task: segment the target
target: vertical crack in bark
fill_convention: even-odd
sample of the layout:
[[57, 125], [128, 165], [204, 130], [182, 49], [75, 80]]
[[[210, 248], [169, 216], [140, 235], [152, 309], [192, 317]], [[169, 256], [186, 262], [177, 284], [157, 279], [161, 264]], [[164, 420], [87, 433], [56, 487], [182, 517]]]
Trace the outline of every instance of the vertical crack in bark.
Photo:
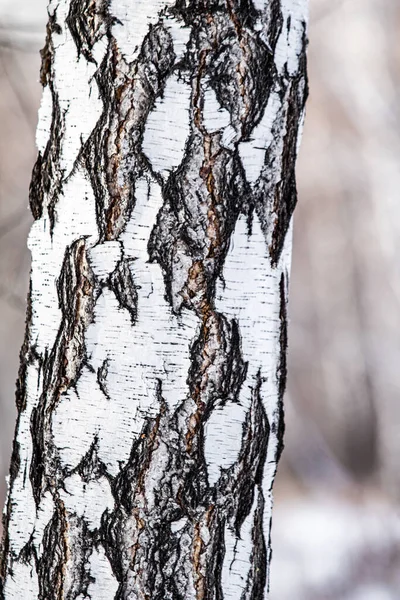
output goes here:
[[129, 312], [133, 326], [135, 324], [137, 317], [137, 310], [138, 296], [136, 286], [133, 279], [131, 271], [131, 261], [122, 258], [115, 270], [110, 277], [110, 286], [113, 290], [121, 307], [126, 308]]
[[243, 592], [240, 600], [256, 600], [263, 598], [267, 580], [267, 545], [265, 539], [263, 517], [265, 502], [259, 486], [258, 489], [259, 493], [253, 522], [251, 535], [252, 541], [252, 550], [250, 562], [251, 566], [248, 573], [246, 587]]
[[[253, 394], [253, 401], [244, 424], [242, 447], [237, 463], [223, 474], [216, 486], [210, 487], [207, 482], [207, 467], [204, 455], [205, 402], [197, 412], [193, 413], [193, 399], [189, 397], [174, 415], [170, 415], [160, 393], [160, 413], [156, 420], [147, 423], [138, 441], [134, 444], [129, 463], [117, 478], [113, 488], [116, 505], [121, 507], [103, 519], [103, 533], [109, 558], [120, 583], [118, 598], [128, 598], [132, 593], [151, 598], [185, 598], [187, 582], [192, 582], [196, 598], [222, 598], [221, 566], [223, 559], [223, 541], [225, 525], [230, 527], [239, 538], [241, 528], [252, 507], [255, 487], [259, 488], [259, 497], [262, 498], [261, 483], [268, 442], [269, 424], [261, 401], [259, 383]], [[230, 365], [223, 365], [224, 352], [219, 347], [218, 366], [224, 367], [213, 376], [210, 371], [200, 386], [194, 381], [194, 395], [216, 399], [230, 380], [223, 373]], [[253, 530], [255, 545], [254, 556], [263, 561], [258, 552], [265, 551], [264, 533], [261, 526], [263, 505], [261, 498]], [[247, 587], [258, 590], [264, 589], [266, 565], [255, 573]], [[195, 363], [192, 371], [198, 376]], [[238, 334], [233, 325], [233, 337]], [[227, 352], [231, 360], [238, 359]]]
[[88, 61], [95, 61], [93, 54], [93, 48], [95, 44], [101, 40], [105, 35], [109, 34], [112, 19], [109, 13], [107, 0], [71, 0], [68, 14], [66, 21], [74, 40], [78, 51], [78, 56], [81, 52]]
[[[282, 162], [281, 171], [281, 179], [276, 184], [272, 209], [274, 217], [271, 243], [269, 248], [272, 262], [276, 266], [278, 263], [292, 215], [297, 201], [297, 195], [295, 171], [299, 131], [308, 91], [306, 76], [306, 65], [305, 54], [300, 59], [300, 72], [290, 83], [287, 100], [287, 109], [285, 123], [285, 132], [281, 157]], [[263, 196], [263, 190], [259, 197], [258, 206], [262, 206]], [[305, 47], [305, 25], [303, 36]]]
[[51, 425], [52, 414], [62, 395], [76, 382], [85, 357], [85, 331], [92, 318], [94, 303], [94, 280], [87, 257], [86, 239], [79, 239], [66, 249], [63, 265], [57, 285], [62, 319], [56, 342], [51, 354], [44, 360], [43, 371], [43, 391], [38, 405], [33, 411], [31, 424], [32, 438], [34, 443], [30, 474], [35, 499], [38, 506], [42, 494], [49, 485], [52, 490], [54, 483], [64, 476], [56, 462], [57, 451], [52, 442]]
[[160, 22], [151, 28], [145, 38], [138, 59], [132, 63], [127, 63], [119, 50], [115, 39], [111, 37], [106, 54], [96, 76], [97, 81], [104, 106], [104, 111], [82, 153], [96, 195], [99, 231], [102, 239], [108, 240], [117, 239], [123, 230], [134, 206], [135, 181], [146, 171], [150, 171], [151, 167], [142, 152], [141, 145], [146, 119], [157, 97], [162, 94], [165, 82], [174, 62], [174, 55], [171, 36]]
[[56, 504], [56, 509], [50, 522], [45, 529], [43, 540], [43, 554], [38, 564], [39, 586], [39, 600], [63, 600], [65, 597], [64, 593], [65, 589], [65, 577], [66, 563], [68, 559], [68, 524], [64, 506], [61, 500], [57, 497]]
[[276, 457], [276, 464], [279, 460], [284, 446], [284, 428], [285, 430], [283, 400], [286, 387], [287, 373], [287, 353], [288, 339], [287, 300], [288, 278], [282, 272], [279, 286], [280, 300], [280, 309], [279, 313], [280, 325], [279, 348], [280, 353], [277, 371], [278, 393], [278, 410], [280, 415], [279, 422], [279, 427], [277, 434], [278, 443]]
[[61, 141], [63, 134], [64, 121], [60, 111], [58, 100], [56, 92], [52, 91], [53, 103], [53, 109], [52, 122], [50, 132], [50, 137], [43, 154], [39, 151], [37, 159], [32, 172], [29, 194], [30, 207], [34, 218], [39, 219], [42, 217], [44, 204], [46, 199], [51, 221], [51, 227], [54, 228], [54, 205], [60, 193], [63, 173], [60, 169], [59, 163], [59, 159], [61, 148]]
[[41, 219], [43, 212], [43, 206], [47, 204], [51, 227], [53, 230], [55, 222], [54, 207], [60, 193], [64, 174], [60, 164], [61, 147], [65, 128], [65, 117], [61, 112], [58, 95], [55, 89], [52, 71], [52, 67], [54, 51], [52, 36], [53, 32], [60, 33], [61, 29], [56, 19], [56, 14], [49, 16], [45, 46], [41, 51], [42, 62], [40, 76], [43, 87], [49, 86], [52, 100], [52, 114], [49, 138], [43, 152], [39, 149], [37, 160], [33, 168], [29, 192], [29, 199], [31, 211], [34, 219]]

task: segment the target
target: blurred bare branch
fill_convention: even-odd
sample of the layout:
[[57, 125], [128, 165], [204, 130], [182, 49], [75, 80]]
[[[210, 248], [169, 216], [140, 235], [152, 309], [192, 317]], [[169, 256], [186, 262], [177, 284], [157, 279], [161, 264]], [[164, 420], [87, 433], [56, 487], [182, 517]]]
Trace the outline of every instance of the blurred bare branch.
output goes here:
[[29, 34], [31, 37], [34, 33], [43, 37], [43, 24], [38, 22], [25, 22], [20, 20], [16, 21], [10, 20], [11, 19], [6, 20], [2, 19], [0, 22], [0, 32], [5, 32], [9, 36], [14, 34], [25, 33]]
[[0, 48], [4, 49], [13, 50], [25, 53], [30, 53], [37, 52], [41, 45], [43, 45], [44, 35], [43, 25], [41, 23], [10, 21], [0, 20]]

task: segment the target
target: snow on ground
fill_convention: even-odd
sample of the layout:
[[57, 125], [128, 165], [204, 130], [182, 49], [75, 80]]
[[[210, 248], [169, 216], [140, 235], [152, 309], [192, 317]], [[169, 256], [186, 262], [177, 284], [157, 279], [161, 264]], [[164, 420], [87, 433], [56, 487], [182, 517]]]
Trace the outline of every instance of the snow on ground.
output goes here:
[[274, 511], [272, 535], [273, 555], [271, 570], [271, 581], [270, 600], [360, 600], [399, 600], [400, 574], [398, 567], [400, 555], [400, 513], [384, 499], [372, 496], [362, 499], [335, 497], [331, 494], [305, 497], [285, 498], [277, 502]]

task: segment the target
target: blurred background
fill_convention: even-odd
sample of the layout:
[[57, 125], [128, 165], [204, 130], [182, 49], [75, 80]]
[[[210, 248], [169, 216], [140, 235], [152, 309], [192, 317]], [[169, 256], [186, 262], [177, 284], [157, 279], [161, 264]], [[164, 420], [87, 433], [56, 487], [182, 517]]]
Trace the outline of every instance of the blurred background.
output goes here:
[[[289, 378], [286, 400], [286, 447], [276, 480], [271, 600], [399, 600], [400, 591], [400, 196], [400, 5], [398, 0], [310, 0], [309, 59], [310, 98], [298, 167], [299, 204], [296, 210], [290, 303]], [[44, 44], [47, 0], [0, 0], [0, 479], [0, 501], [3, 505], [15, 418], [14, 389], [23, 334], [30, 261], [25, 243], [32, 218], [27, 207], [29, 181], [36, 154], [34, 139], [41, 88], [39, 82], [40, 49]]]

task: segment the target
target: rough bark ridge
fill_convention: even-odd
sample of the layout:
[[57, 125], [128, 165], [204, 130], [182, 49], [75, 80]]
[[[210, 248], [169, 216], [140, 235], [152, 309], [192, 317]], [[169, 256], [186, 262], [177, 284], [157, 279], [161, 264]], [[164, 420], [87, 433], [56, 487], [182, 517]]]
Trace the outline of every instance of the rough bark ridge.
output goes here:
[[282, 400], [286, 374], [286, 313], [291, 217], [296, 201], [294, 169], [306, 93], [305, 50], [306, 43], [305, 0], [110, 0], [51, 0], [41, 76], [44, 90], [37, 137], [38, 153], [29, 196], [35, 221], [29, 239], [32, 267], [27, 327], [17, 388], [18, 421], [11, 466], [1, 565], [1, 597], [35, 599], [263, 600], [268, 588], [272, 483], [283, 442]]

